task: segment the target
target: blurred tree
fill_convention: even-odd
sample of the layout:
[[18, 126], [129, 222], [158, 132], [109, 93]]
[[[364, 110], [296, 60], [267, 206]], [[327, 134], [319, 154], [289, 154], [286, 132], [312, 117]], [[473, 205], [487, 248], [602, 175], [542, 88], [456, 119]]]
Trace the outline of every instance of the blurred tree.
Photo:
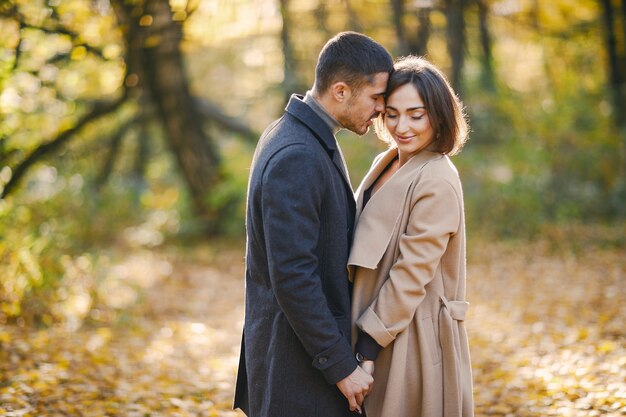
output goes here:
[[410, 47], [406, 38], [404, 20], [403, 22], [405, 10], [404, 4], [404, 0], [390, 0], [392, 8], [393, 14], [393, 25], [395, 29], [397, 41], [397, 51], [399, 55], [405, 55], [410, 53]]
[[451, 63], [450, 80], [455, 90], [459, 93], [462, 91], [462, 72], [464, 64], [464, 57], [466, 45], [465, 12], [469, 0], [444, 0], [444, 4], [447, 23], [446, 27], [447, 35], [447, 45]]
[[137, 144], [138, 144], [135, 155], [132, 171], [132, 174], [135, 184], [145, 184], [145, 176], [149, 153], [149, 146], [150, 126], [145, 117], [139, 120], [140, 127], [137, 136]]
[[431, 31], [430, 14], [432, 7], [432, 3], [428, 2], [424, 4], [416, 3], [415, 8], [415, 12], [418, 22], [418, 27], [414, 36], [410, 35], [406, 27], [404, 20], [407, 9], [405, 0], [391, 0], [392, 14], [392, 19], [396, 34], [397, 42], [397, 51], [398, 55], [405, 55], [409, 54], [422, 55], [427, 55], [427, 47]]
[[419, 7], [417, 12], [419, 25], [417, 34], [417, 38], [414, 45], [414, 52], [419, 55], [426, 55], [428, 51], [428, 43], [430, 36], [431, 28], [430, 15], [432, 8], [431, 3], [427, 3], [421, 7]]
[[180, 24], [174, 21], [168, 0], [148, 0], [144, 2], [130, 2], [122, 0], [113, 0], [112, 4], [121, 25], [127, 29], [125, 33], [130, 56], [139, 57], [139, 61], [129, 60], [127, 76], [133, 76], [143, 81], [161, 122], [170, 148], [177, 160], [190, 191], [197, 212], [203, 220], [210, 221], [217, 218], [219, 213], [207, 206], [206, 193], [212, 189], [219, 180], [218, 170], [220, 159], [215, 140], [207, 135], [202, 126], [202, 117], [194, 103], [190, 93], [180, 50], [182, 31]]
[[359, 32], [363, 32], [363, 28], [357, 15], [354, 10], [352, 6], [351, 0], [342, 0], [345, 4], [345, 8], [348, 17], [348, 21], [347, 25], [348, 29]]
[[285, 103], [288, 101], [292, 93], [297, 92], [301, 93], [307, 90], [307, 88], [299, 77], [298, 65], [294, 49], [291, 38], [291, 31], [293, 23], [289, 9], [290, 0], [280, 0], [280, 7], [282, 20], [282, 24], [280, 36], [283, 50], [283, 81], [281, 87], [285, 96]]
[[315, 10], [315, 16], [317, 23], [318, 28], [323, 34], [325, 38], [329, 38], [333, 36], [332, 32], [328, 26], [327, 20], [329, 14], [327, 6], [326, 1], [321, 0]]
[[622, 0], [621, 2], [622, 22], [622, 34], [624, 43], [624, 47], [626, 50], [626, 1]]
[[[612, 0], [600, 0], [603, 11], [603, 20], [605, 31], [605, 47], [608, 58], [608, 71], [609, 87], [613, 101], [615, 119], [618, 126], [626, 128], [626, 0], [620, 0], [621, 6], [621, 24], [618, 23], [617, 11]], [[619, 30], [620, 25], [622, 29], [621, 34]]]
[[482, 54], [481, 59], [481, 81], [482, 87], [489, 91], [495, 91], [495, 76], [493, 68], [492, 45], [491, 34], [490, 34], [488, 21], [489, 15], [489, 8], [487, 0], [475, 0], [478, 10], [480, 37], [480, 42]]
[[123, 139], [127, 136], [128, 132], [132, 129], [137, 120], [132, 120], [127, 122], [119, 129], [110, 138], [106, 147], [107, 151], [100, 172], [95, 181], [95, 186], [98, 190], [107, 183], [113, 171], [115, 162], [119, 156]]
[[[538, 1], [454, 0], [319, 0], [300, 2], [285, 0], [169, 0], [169, 12], [162, 7], [167, 0], [15, 0], [0, 2], [0, 176], [0, 191], [5, 195], [14, 192], [19, 179], [43, 158], [53, 165], [80, 159], [79, 173], [97, 151], [97, 163], [88, 166], [100, 187], [121, 171], [140, 182], [146, 161], [161, 162], [155, 155], [164, 139], [190, 188], [199, 212], [218, 209], [227, 197], [244, 194], [250, 150], [228, 140], [232, 131], [253, 142], [257, 138], [240, 119], [264, 127], [282, 110], [285, 95], [311, 85], [316, 53], [331, 34], [348, 29], [360, 30], [381, 42], [397, 55], [408, 53], [424, 54], [445, 71], [461, 95], [471, 117], [473, 138], [458, 162], [480, 160], [463, 168], [465, 177], [473, 175], [476, 199], [493, 190], [492, 199], [508, 200], [505, 212], [483, 206], [485, 218], [500, 217], [495, 223], [510, 223], [509, 212], [517, 211], [515, 230], [528, 224], [584, 218], [613, 219], [615, 208], [625, 207], [623, 191], [625, 142], [624, 130], [613, 129], [614, 121], [623, 121], [623, 97], [617, 93], [625, 78], [626, 30], [625, 0]], [[357, 143], [352, 154], [368, 163], [377, 147], [366, 148]], [[219, 100], [219, 105], [194, 97], [194, 93]], [[230, 118], [221, 107], [242, 119]], [[213, 191], [212, 175], [220, 185]], [[185, 148], [195, 153], [188, 160]], [[604, 57], [606, 68], [596, 64]], [[170, 135], [190, 136], [171, 140]], [[179, 201], [187, 205], [187, 193]]]
[[530, 10], [531, 26], [536, 30], [540, 30], [541, 29], [540, 16], [540, 0], [533, 0], [531, 1]]
[[[10, 167], [12, 174], [1, 190], [0, 197], [4, 198], [13, 191], [26, 172], [44, 157], [57, 154], [86, 127], [109, 115], [117, 113], [121, 121], [110, 137], [108, 154], [97, 181], [101, 184], [108, 178], [115, 162], [121, 141], [130, 132], [138, 129], [143, 133], [134, 135], [138, 143], [133, 173], [140, 176], [149, 154], [146, 133], [150, 125], [158, 125], [179, 166], [190, 192], [196, 213], [208, 227], [216, 226], [221, 207], [211, 207], [208, 196], [220, 179], [220, 157], [216, 139], [207, 135], [202, 125], [207, 121], [248, 138], [256, 138], [256, 134], [244, 124], [226, 115], [216, 106], [192, 96], [189, 89], [180, 48], [182, 37], [181, 23], [194, 11], [187, 3], [174, 11], [167, 0], [113, 0], [111, 4], [116, 18], [109, 26], [103, 25], [97, 29], [107, 31], [121, 29], [122, 37], [93, 36], [94, 27], [83, 21], [106, 22], [104, 18], [109, 10], [108, 2], [58, 2], [48, 5], [41, 3], [30, 4], [12, 0], [0, 7], [4, 19], [16, 23], [17, 39], [13, 46], [14, 63], [7, 72], [19, 80], [20, 74], [30, 74], [32, 81], [45, 84], [46, 73], [56, 74], [70, 67], [74, 70], [80, 65], [104, 63], [113, 63], [118, 68], [123, 68], [122, 83], [106, 92], [88, 89], [88, 94], [74, 94], [70, 97], [64, 97], [62, 80], [54, 85], [60, 99], [78, 109], [78, 118], [70, 113], [56, 129], [58, 133], [50, 140], [30, 140], [31, 146], [17, 144], [10, 148], [1, 145], [3, 163]], [[35, 39], [47, 39], [61, 51], [43, 59], [31, 53], [24, 58], [24, 52], [32, 51]], [[122, 57], [115, 55], [116, 41], [125, 53]], [[3, 145], [10, 132], [5, 127], [1, 132]], [[97, 76], [99, 72], [87, 69], [88, 73]]]

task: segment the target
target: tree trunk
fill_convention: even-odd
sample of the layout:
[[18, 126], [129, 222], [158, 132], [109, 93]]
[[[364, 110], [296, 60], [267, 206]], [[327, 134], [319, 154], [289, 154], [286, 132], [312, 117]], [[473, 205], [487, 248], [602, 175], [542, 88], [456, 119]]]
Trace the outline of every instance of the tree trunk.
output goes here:
[[431, 29], [430, 15], [431, 11], [431, 7], [424, 7], [420, 8], [417, 14], [419, 25], [417, 35], [417, 39], [415, 45], [413, 49], [415, 53], [422, 56], [427, 54], [428, 50], [428, 42], [430, 37]]
[[480, 35], [482, 53], [481, 68], [481, 83], [484, 88], [489, 91], [495, 91], [495, 79], [493, 69], [493, 60], [491, 51], [492, 47], [491, 35], [489, 31], [488, 20], [488, 16], [489, 10], [485, 0], [476, 0], [478, 8]]
[[348, 16], [348, 26], [349, 30], [352, 30], [358, 32], [362, 32], [363, 30], [362, 26], [359, 21], [357, 16], [352, 7], [351, 2], [350, 0], [344, 0], [345, 5], [347, 14]]
[[173, 20], [168, 0], [146, 0], [143, 4], [131, 5], [123, 0], [115, 0], [113, 3], [121, 23], [128, 27], [127, 40], [130, 62], [136, 64], [128, 70], [137, 74], [139, 81], [147, 90], [148, 96], [154, 105], [159, 119], [162, 124], [166, 140], [177, 161], [189, 190], [196, 213], [207, 227], [215, 226], [219, 216], [219, 210], [208, 203], [208, 194], [219, 180], [219, 170], [220, 158], [216, 144], [203, 130], [201, 117], [190, 94], [184, 68], [180, 45], [182, 37], [182, 27]]
[[618, 61], [617, 40], [615, 28], [615, 11], [611, 0], [600, 0], [603, 8], [603, 15], [605, 31], [605, 44], [609, 62], [609, 81], [612, 87], [616, 87], [621, 83], [619, 65]]
[[622, 35], [623, 39], [622, 43], [625, 57], [626, 55], [626, 0], [622, 0], [621, 2], [622, 24]]
[[147, 12], [153, 16], [153, 24], [147, 29], [151, 37], [158, 37], [158, 42], [151, 45], [149, 39], [144, 49], [144, 56], [152, 98], [163, 124], [167, 140], [178, 161], [190, 190], [196, 210], [201, 219], [210, 222], [217, 222], [219, 213], [209, 206], [207, 199], [209, 193], [219, 180], [218, 170], [220, 162], [217, 146], [203, 131], [202, 120], [194, 105], [189, 90], [180, 49], [180, 42], [182, 38], [182, 27], [173, 21], [168, 0], [152, 0], [147, 2]]
[[95, 188], [99, 191], [109, 179], [114, 167], [115, 163], [118, 158], [121, 145], [124, 138], [127, 133], [131, 128], [135, 120], [131, 120], [118, 129], [109, 141], [108, 146], [108, 152], [98, 175], [95, 180]]
[[621, 77], [622, 83], [621, 89], [622, 103], [622, 121], [621, 126], [626, 129], [626, 0], [621, 0], [621, 20], [622, 35], [621, 62], [620, 66], [622, 75]]
[[[620, 153], [620, 171], [618, 175], [619, 180], [616, 183], [614, 192], [618, 197], [626, 195], [626, 133], [626, 90], [626, 52], [620, 55], [617, 45], [617, 29], [615, 23], [615, 10], [611, 0], [601, 0], [603, 15], [603, 21], [605, 29], [605, 44], [608, 60], [608, 88], [612, 98], [615, 125], [621, 130], [624, 137], [621, 144]], [[626, 1], [622, 0], [621, 5], [622, 21], [623, 49], [626, 48]], [[618, 204], [617, 209], [617, 216], [622, 219], [626, 218], [626, 209], [624, 204]]]
[[319, 31], [321, 31], [326, 39], [330, 38], [332, 35], [331, 31], [328, 26], [327, 22], [328, 18], [328, 13], [327, 6], [325, 1], [320, 1], [314, 13]]
[[415, 36], [408, 35], [404, 22], [404, 16], [406, 12], [406, 5], [405, 0], [391, 0], [392, 12], [392, 21], [395, 29], [397, 41], [397, 54], [400, 55], [414, 54], [419, 55], [427, 55], [427, 46], [430, 35], [431, 28], [430, 19], [430, 7], [421, 7], [416, 13], [418, 20], [419, 27]]
[[293, 92], [304, 93], [301, 86], [297, 76], [297, 64], [293, 46], [291, 40], [290, 33], [292, 25], [292, 21], [289, 11], [289, 0], [280, 0], [281, 18], [282, 16], [281, 40], [283, 52], [283, 69], [284, 75], [282, 85], [282, 89], [285, 96], [285, 104], [289, 99]]
[[451, 61], [450, 80], [457, 93], [460, 93], [462, 88], [462, 71], [464, 63], [465, 40], [465, 28], [464, 13], [467, 0], [446, 0], [447, 34], [447, 39], [448, 51]]
[[617, 126], [622, 127], [626, 127], [626, 71], [621, 64], [624, 58], [620, 56], [617, 44], [617, 31], [615, 23], [615, 10], [611, 0], [601, 0], [601, 4], [603, 9], [603, 16], [605, 31], [605, 44], [608, 60], [608, 73], [609, 87], [612, 97], [615, 121]]
[[539, 0], [532, 0], [532, 6], [531, 4], [530, 14], [531, 24], [535, 31], [538, 32], [541, 30], [541, 26], [539, 14]]
[[137, 185], [142, 186], [146, 184], [145, 176], [147, 163], [149, 158], [149, 135], [150, 127], [147, 120], [143, 118], [140, 122], [139, 131], [137, 137], [137, 147], [135, 151], [135, 157], [133, 162], [132, 173], [133, 182]]
[[392, 0], [390, 1], [392, 8], [392, 22], [394, 26], [396, 34], [397, 44], [397, 54], [402, 56], [410, 53], [410, 48], [406, 38], [405, 30], [404, 26], [403, 19], [405, 13], [404, 0]]

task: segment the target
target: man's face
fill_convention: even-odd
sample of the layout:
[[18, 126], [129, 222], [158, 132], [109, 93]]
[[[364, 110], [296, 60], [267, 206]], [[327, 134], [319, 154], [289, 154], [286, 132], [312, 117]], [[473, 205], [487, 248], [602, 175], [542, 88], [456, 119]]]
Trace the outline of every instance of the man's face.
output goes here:
[[359, 135], [364, 135], [372, 124], [374, 119], [384, 110], [384, 95], [386, 88], [389, 75], [385, 72], [381, 73], [377, 73], [372, 84], [366, 83], [354, 94], [349, 97], [342, 112], [337, 119], [343, 127], [348, 129]]

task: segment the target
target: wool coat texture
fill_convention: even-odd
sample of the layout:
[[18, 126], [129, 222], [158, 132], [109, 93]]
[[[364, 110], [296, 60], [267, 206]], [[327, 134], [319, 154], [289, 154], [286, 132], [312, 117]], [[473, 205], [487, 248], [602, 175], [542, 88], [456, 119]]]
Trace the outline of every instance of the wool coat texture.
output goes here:
[[358, 366], [351, 347], [350, 298], [350, 284], [346, 267], [354, 222], [355, 202], [345, 165], [331, 128], [298, 96], [292, 96], [282, 117], [267, 128], [259, 141], [252, 163], [248, 189], [246, 229], [247, 233], [245, 318], [234, 406], [241, 409], [250, 417], [334, 417], [351, 416], [348, 402], [335, 384], [353, 372]]
[[373, 184], [397, 154], [398, 150], [393, 148], [378, 156], [357, 191], [357, 218], [353, 244], [349, 258], [350, 276], [354, 283], [352, 304], [353, 344], [360, 330], [370, 335], [382, 348], [375, 362], [373, 391], [365, 400], [366, 417], [473, 417], [472, 381], [469, 350], [464, 322], [469, 305], [465, 300], [466, 285], [464, 208], [461, 183], [456, 169], [447, 156], [426, 150], [421, 151], [400, 167], [386, 183], [374, 193], [363, 209], [363, 192]]

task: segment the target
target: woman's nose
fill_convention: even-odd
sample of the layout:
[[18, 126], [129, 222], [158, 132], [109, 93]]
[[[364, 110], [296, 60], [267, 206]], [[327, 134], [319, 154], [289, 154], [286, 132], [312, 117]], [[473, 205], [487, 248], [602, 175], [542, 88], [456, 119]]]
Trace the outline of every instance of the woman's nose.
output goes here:
[[406, 132], [408, 129], [408, 122], [406, 118], [407, 117], [399, 116], [398, 118], [398, 122], [396, 127], [396, 131], [400, 133], [401, 132]]

